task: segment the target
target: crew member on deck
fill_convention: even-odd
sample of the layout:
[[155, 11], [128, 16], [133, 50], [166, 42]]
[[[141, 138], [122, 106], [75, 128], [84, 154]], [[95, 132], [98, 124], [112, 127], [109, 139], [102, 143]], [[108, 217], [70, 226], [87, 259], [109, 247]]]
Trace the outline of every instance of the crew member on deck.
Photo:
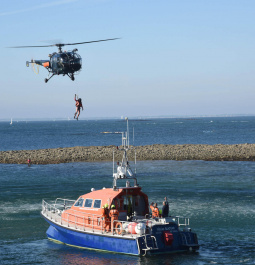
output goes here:
[[157, 203], [154, 204], [153, 201], [150, 206], [152, 213], [152, 218], [158, 218], [159, 216], [159, 210], [157, 206]]
[[109, 217], [108, 204], [105, 204], [104, 206], [103, 204], [102, 211], [103, 227], [106, 232], [109, 232], [110, 230], [110, 221]]
[[111, 209], [109, 215], [109, 216], [111, 219], [111, 229], [115, 230], [114, 229], [116, 225], [118, 223], [113, 221], [118, 220], [119, 213], [114, 204], [113, 206], [112, 204]]
[[[169, 216], [169, 204], [167, 200], [167, 197], [164, 198], [165, 206], [166, 209], [165, 210], [166, 217]], [[163, 206], [164, 208], [164, 203]], [[163, 211], [163, 208], [162, 209]]]
[[166, 201], [163, 202], [162, 213], [162, 218], [168, 217], [169, 211], [169, 207], [167, 203], [166, 202]]

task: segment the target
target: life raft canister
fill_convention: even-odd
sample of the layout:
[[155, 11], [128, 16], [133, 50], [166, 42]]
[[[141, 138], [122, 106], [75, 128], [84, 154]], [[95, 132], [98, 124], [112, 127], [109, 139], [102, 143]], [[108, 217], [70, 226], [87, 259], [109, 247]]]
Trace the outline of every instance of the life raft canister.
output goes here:
[[136, 234], [135, 227], [136, 229], [137, 223], [135, 222], [131, 222], [130, 224], [129, 222], [128, 228], [128, 232], [132, 234]]
[[163, 236], [164, 244], [167, 246], [171, 246], [174, 240], [173, 234], [171, 232], [167, 231], [163, 231]]
[[142, 235], [145, 234], [146, 230], [146, 224], [144, 223], [138, 223], [135, 227], [135, 231], [138, 235]]

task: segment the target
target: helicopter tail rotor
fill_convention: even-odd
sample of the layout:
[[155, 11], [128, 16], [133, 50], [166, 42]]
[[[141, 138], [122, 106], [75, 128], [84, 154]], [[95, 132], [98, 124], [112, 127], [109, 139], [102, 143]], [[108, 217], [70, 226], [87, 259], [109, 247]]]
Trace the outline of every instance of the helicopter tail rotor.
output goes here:
[[31, 66], [32, 70], [36, 73], [34, 74], [39, 74], [39, 65], [34, 61], [36, 60], [31, 59], [30, 63], [29, 61], [26, 62], [26, 66], [29, 67], [29, 64], [31, 64]]

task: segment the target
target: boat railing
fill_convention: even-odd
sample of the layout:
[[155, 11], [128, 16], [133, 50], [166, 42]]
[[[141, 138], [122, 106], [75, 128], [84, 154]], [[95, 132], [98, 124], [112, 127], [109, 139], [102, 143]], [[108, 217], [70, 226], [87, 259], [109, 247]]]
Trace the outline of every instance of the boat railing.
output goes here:
[[[143, 228], [136, 226], [138, 222], [134, 222], [115, 220], [106, 219], [101, 215], [72, 210], [64, 211], [70, 208], [69, 205], [75, 201], [64, 199], [59, 198], [53, 203], [55, 204], [50, 204], [43, 200], [42, 203], [42, 213], [50, 219], [60, 224], [68, 227], [77, 229], [83, 231], [89, 231], [103, 233], [111, 233], [109, 234], [124, 236], [124, 235], [135, 236], [145, 234], [150, 234], [151, 229], [155, 222], [158, 223], [159, 222], [155, 220], [149, 219], [140, 220], [139, 222], [144, 224]], [[171, 221], [171, 220], [178, 224], [178, 227], [189, 227], [189, 218], [185, 217], [177, 216], [175, 217], [168, 217], [167, 222]]]
[[54, 204], [50, 204], [43, 200], [42, 203], [42, 213], [50, 219], [62, 225], [63, 225], [84, 231], [88, 229], [94, 231], [95, 229], [101, 231], [103, 231], [103, 222], [100, 220], [102, 219], [100, 215], [95, 214], [83, 213], [73, 210], [71, 211], [73, 212], [62, 211], [70, 208], [69, 206], [65, 206], [64, 210], [63, 208], [63, 204], [60, 203], [60, 201], [64, 202], [64, 205], [68, 205], [65, 203], [71, 203], [71, 200], [69, 200], [58, 198], [55, 202]]
[[190, 225], [189, 222], [189, 218], [187, 217], [175, 216], [177, 217], [171, 217], [173, 221], [177, 222], [177, 223], [179, 227], [184, 227], [182, 226], [186, 227]]
[[61, 208], [56, 207], [56, 204], [50, 204], [43, 200], [42, 203], [42, 213], [44, 214], [51, 219], [54, 219], [56, 222], [58, 218], [59, 220], [59, 215], [60, 217], [62, 212]]
[[61, 224], [68, 225], [66, 226], [71, 227], [84, 231], [88, 230], [93, 232], [96, 230], [100, 232], [104, 231], [103, 230], [103, 223], [102, 216], [97, 214], [83, 213], [73, 211], [73, 213], [68, 212], [64, 212], [61, 217]]
[[189, 226], [189, 219], [188, 217], [174, 216], [170, 216], [172, 217], [167, 217], [161, 218], [163, 217], [157, 218], [144, 219], [147, 220], [146, 225], [151, 228], [151, 227], [157, 223], [166, 224], [172, 222], [177, 223], [178, 226]]
[[[55, 204], [50, 204], [43, 200], [42, 203], [42, 214], [51, 220], [67, 227], [68, 227], [83, 231], [89, 231], [96, 232], [104, 234], [105, 233], [116, 235], [122, 235], [122, 236], [126, 235], [133, 236], [137, 235], [135, 231], [131, 226], [129, 227], [130, 222], [117, 220], [112, 222], [110, 219], [106, 219], [101, 215], [82, 212], [74, 210], [68, 211], [63, 211], [63, 205], [59, 202], [64, 200], [59, 198], [53, 203]], [[71, 200], [65, 200], [65, 203], [68, 201], [70, 202]]]
[[57, 198], [55, 201], [54, 206], [58, 208], [62, 208], [62, 210], [72, 208], [70, 207], [74, 204], [75, 200], [64, 199], [62, 198]]

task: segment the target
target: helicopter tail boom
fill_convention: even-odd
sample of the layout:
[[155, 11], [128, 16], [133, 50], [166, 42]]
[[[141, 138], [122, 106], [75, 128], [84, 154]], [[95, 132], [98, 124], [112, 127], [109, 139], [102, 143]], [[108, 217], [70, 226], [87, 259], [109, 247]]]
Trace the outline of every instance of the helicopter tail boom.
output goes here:
[[41, 64], [46, 68], [50, 67], [50, 62], [48, 61]]
[[29, 64], [32, 63], [43, 66], [46, 68], [49, 67], [49, 61], [47, 60], [33, 60], [33, 59], [30, 61], [26, 61], [26, 66], [29, 67]]

